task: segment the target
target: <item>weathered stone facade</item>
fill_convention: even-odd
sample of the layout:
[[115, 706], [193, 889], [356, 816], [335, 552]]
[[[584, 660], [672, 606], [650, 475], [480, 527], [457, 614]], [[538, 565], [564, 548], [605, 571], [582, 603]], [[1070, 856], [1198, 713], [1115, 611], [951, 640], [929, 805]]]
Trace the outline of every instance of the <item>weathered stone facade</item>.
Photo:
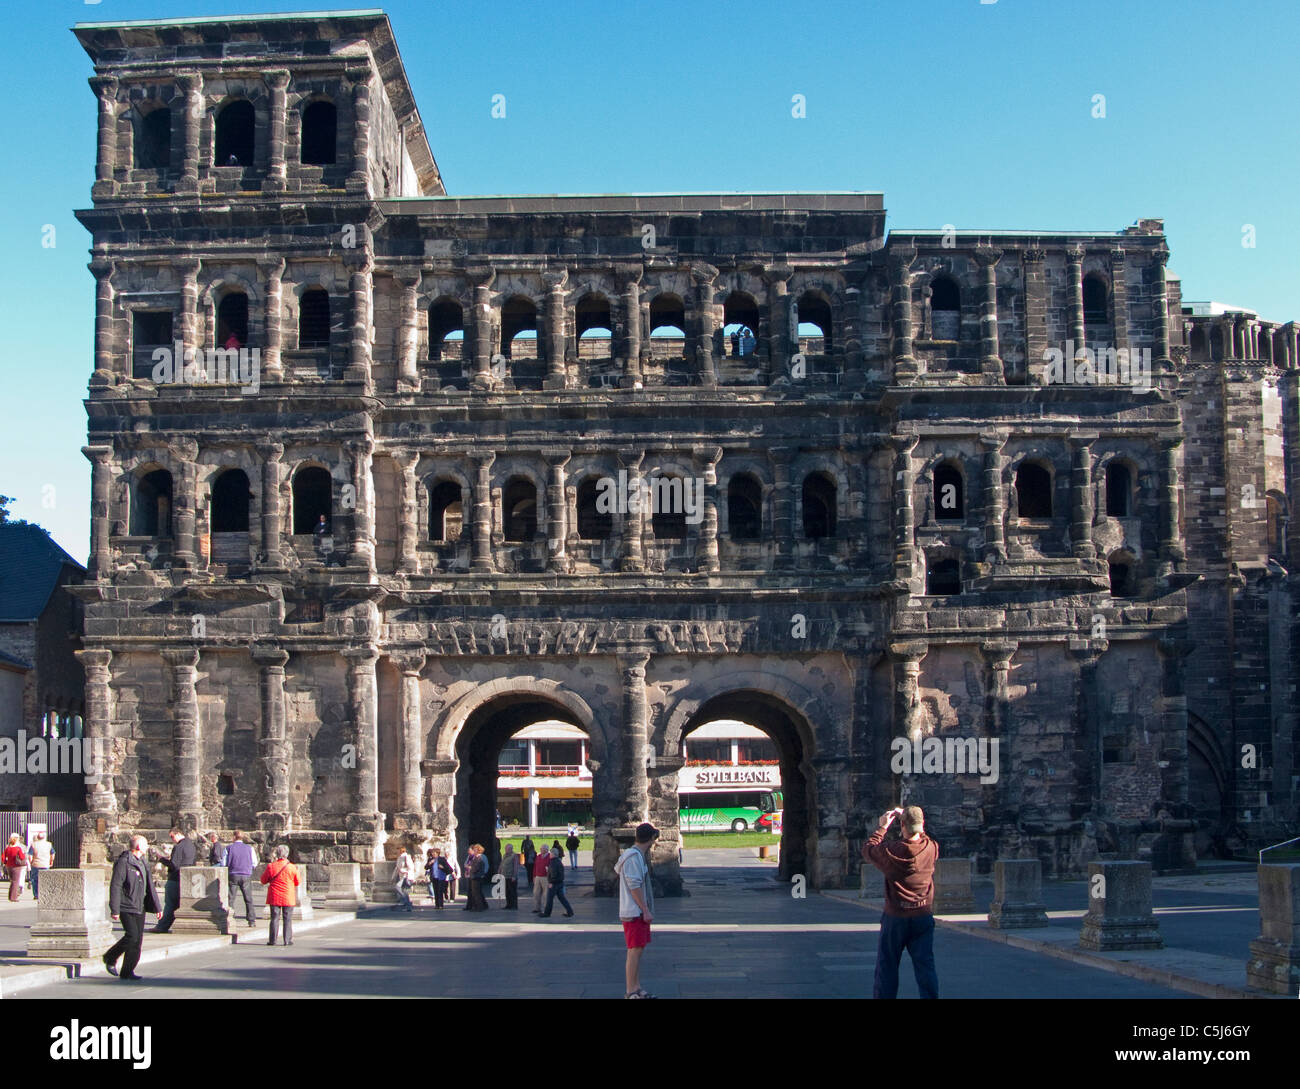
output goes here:
[[[780, 749], [786, 808], [781, 871], [826, 886], [845, 882], [871, 818], [903, 796], [924, 805], [947, 854], [1041, 858], [1047, 873], [1082, 873], [1095, 858], [1148, 858], [1160, 869], [1191, 862], [1197, 802], [1216, 786], [1215, 835], [1266, 839], [1296, 815], [1293, 623], [1295, 530], [1270, 564], [1265, 514], [1223, 502], [1247, 481], [1286, 500], [1297, 472], [1297, 326], [1184, 316], [1158, 219], [1114, 233], [886, 233], [882, 197], [870, 193], [448, 198], [382, 15], [78, 27], [95, 67], [101, 129], [93, 208], [78, 214], [92, 235], [97, 294], [95, 366], [87, 402], [94, 502], [85, 641], [87, 732], [113, 738], [114, 766], [87, 802], [101, 844], [140, 826], [252, 827], [322, 863], [380, 861], [396, 841], [491, 842], [498, 752], [506, 737], [539, 718], [562, 718], [590, 734], [598, 884], [607, 889], [618, 841], [647, 816], [664, 830], [655, 869], [666, 890], [678, 888], [676, 775], [682, 735], [716, 717], [737, 717], [769, 731]], [[999, 740], [1000, 775], [892, 773], [894, 738]], [[258, 348], [258, 382], [154, 381], [154, 348], [176, 340], [186, 349]], [[1151, 386], [1059, 380], [1044, 352], [1116, 348], [1150, 360]], [[598, 483], [672, 480], [700, 486], [689, 516], [597, 506]], [[737, 356], [726, 326], [754, 331], [754, 350]], [[1212, 356], [1187, 349], [1198, 328], [1216, 338]], [[1236, 753], [1248, 741], [1262, 770], [1242, 772]]]

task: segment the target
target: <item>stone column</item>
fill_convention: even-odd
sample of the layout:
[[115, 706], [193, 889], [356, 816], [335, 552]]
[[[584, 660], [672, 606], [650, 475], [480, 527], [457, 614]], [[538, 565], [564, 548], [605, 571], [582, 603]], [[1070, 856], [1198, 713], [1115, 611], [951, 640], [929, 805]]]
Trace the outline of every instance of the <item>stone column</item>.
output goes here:
[[405, 829], [419, 829], [424, 823], [421, 815], [423, 779], [421, 764], [423, 756], [424, 739], [421, 716], [420, 675], [426, 660], [425, 655], [417, 653], [399, 653], [390, 656], [393, 663], [401, 672], [401, 772], [399, 796], [399, 813], [395, 819]]
[[566, 302], [565, 285], [568, 278], [567, 269], [545, 272], [544, 279], [548, 287], [546, 327], [546, 334], [548, 374], [544, 384], [546, 389], [564, 389], [569, 387], [568, 369], [566, 358], [567, 339]]
[[346, 76], [352, 85], [353, 107], [353, 162], [351, 172], [346, 181], [347, 191], [371, 197], [369, 162], [370, 142], [370, 68], [347, 69]]
[[787, 265], [774, 265], [763, 271], [769, 287], [771, 376], [773, 380], [783, 377], [788, 377], [791, 357], [799, 351], [797, 337], [791, 342], [794, 319], [793, 313], [794, 301], [788, 291], [788, 282], [793, 273], [793, 268]]
[[994, 896], [988, 915], [988, 924], [990, 928], [1003, 929], [1045, 927], [1049, 925], [1041, 895], [1041, 862], [1037, 859], [997, 859], [994, 864]]
[[493, 312], [491, 286], [495, 277], [495, 268], [469, 268], [468, 273], [473, 283], [473, 362], [472, 388], [482, 390], [491, 390], [499, 387], [502, 383], [492, 372], [492, 356]]
[[356, 778], [355, 791], [355, 814], [367, 831], [383, 818], [379, 812], [378, 793], [378, 761], [376, 667], [378, 651], [372, 644], [345, 648], [342, 655], [348, 661], [349, 709], [355, 755]]
[[648, 744], [648, 708], [645, 689], [646, 668], [650, 655], [648, 651], [634, 650], [618, 656], [622, 683], [624, 722], [623, 734], [627, 741], [627, 760], [625, 792], [625, 818], [628, 824], [634, 825], [647, 820], [649, 803], [648, 780], [649, 749]]
[[700, 385], [706, 388], [715, 388], [717, 384], [717, 373], [714, 355], [714, 334], [715, 316], [713, 302], [714, 283], [719, 271], [708, 265], [696, 265], [690, 269], [696, 288], [697, 343], [695, 366]]
[[843, 317], [843, 365], [846, 382], [852, 387], [857, 388], [865, 385], [866, 379], [863, 340], [864, 313], [863, 271], [859, 269], [845, 270], [844, 304], [842, 309]]
[[348, 442], [346, 446], [352, 460], [352, 473], [355, 496], [355, 506], [353, 521], [353, 534], [349, 566], [362, 566], [372, 573], [375, 569], [374, 511], [374, 498], [372, 468], [374, 442], [371, 436], [367, 435], [362, 438]]
[[1066, 281], [1068, 300], [1067, 325], [1076, 357], [1086, 346], [1086, 330], [1084, 320], [1082, 277], [1082, 264], [1085, 250], [1080, 246], [1071, 246], [1066, 249], [1065, 253], [1067, 264]]
[[1163, 943], [1152, 907], [1152, 866], [1147, 861], [1098, 861], [1089, 863], [1089, 899], [1080, 934], [1080, 947], [1097, 953], [1124, 950], [1162, 949]]
[[1300, 863], [1264, 864], [1258, 867], [1260, 934], [1249, 946], [1250, 956], [1246, 969], [1248, 985], [1271, 993], [1295, 995], [1300, 984]]
[[[620, 567], [623, 572], [639, 572], [644, 570], [643, 534], [644, 530], [644, 514], [638, 498], [636, 509], [632, 509], [631, 501], [622, 522], [622, 553]], [[631, 453], [619, 452], [618, 457], [620, 468], [626, 471], [628, 500], [635, 496], [640, 497], [641, 466], [644, 458], [644, 450]]]
[[774, 553], [773, 570], [791, 570], [795, 567], [794, 523], [795, 519], [794, 486], [791, 476], [791, 462], [796, 453], [796, 449], [789, 447], [771, 447], [768, 452], [773, 474], [772, 500], [773, 504]]
[[196, 669], [200, 655], [195, 647], [177, 647], [161, 651], [161, 657], [171, 671], [171, 676], [174, 753], [174, 775], [179, 823], [182, 827], [199, 828], [207, 822], [201, 803], [201, 760], [196, 685]]
[[113, 318], [115, 294], [112, 282], [115, 266], [114, 261], [97, 256], [88, 266], [96, 281], [95, 340], [94, 354], [95, 366], [90, 381], [91, 387], [104, 387], [112, 385], [133, 375], [133, 354], [114, 351]]
[[175, 537], [172, 561], [174, 566], [186, 570], [193, 570], [199, 565], [195, 549], [197, 470], [196, 461], [198, 450], [195, 440], [185, 439], [172, 446], [172, 452], [178, 463], [173, 498]]
[[1160, 444], [1160, 496], [1158, 534], [1159, 548], [1158, 575], [1163, 580], [1181, 567], [1185, 557], [1180, 541], [1178, 528], [1179, 518], [1180, 476], [1178, 466], [1178, 453], [1182, 440], [1180, 436], [1162, 440]]
[[176, 82], [181, 94], [181, 106], [184, 130], [184, 142], [180, 177], [176, 187], [177, 193], [197, 193], [199, 186], [200, 148], [200, 136], [203, 114], [203, 76], [196, 72], [178, 75]]
[[911, 584], [914, 577], [916, 565], [915, 528], [914, 507], [915, 475], [912, 459], [912, 453], [918, 441], [917, 435], [895, 435], [892, 440], [895, 453], [893, 493], [895, 516], [894, 581]]
[[1098, 437], [1094, 434], [1071, 435], [1069, 440], [1072, 451], [1071, 490], [1071, 524], [1070, 533], [1072, 552], [1075, 557], [1085, 560], [1095, 558], [1096, 550], [1092, 537], [1093, 515], [1094, 506], [1092, 476], [1092, 444]]
[[1113, 333], [1113, 346], [1117, 352], [1122, 349], [1127, 350], [1129, 346], [1128, 325], [1128, 308], [1126, 270], [1127, 256], [1123, 249], [1118, 248], [1110, 250], [1111, 293], [1111, 322]]
[[265, 567], [272, 569], [281, 569], [284, 565], [282, 549], [282, 525], [280, 496], [283, 444], [271, 443], [257, 447], [262, 459], [262, 509], [261, 513], [262, 545]]
[[641, 346], [641, 320], [640, 281], [642, 269], [637, 267], [624, 271], [623, 305], [625, 321], [624, 349], [625, 353], [624, 376], [622, 384], [625, 388], [640, 389], [644, 383], [640, 360]]
[[417, 550], [418, 532], [418, 506], [417, 497], [418, 483], [415, 470], [419, 455], [410, 451], [393, 454], [393, 459], [400, 471], [400, 498], [398, 510], [397, 543], [398, 547], [397, 568], [399, 574], [419, 575], [419, 559]]
[[90, 533], [90, 568], [87, 574], [95, 581], [111, 579], [114, 566], [111, 545], [111, 524], [110, 513], [111, 491], [111, 475], [110, 464], [113, 452], [112, 446], [83, 446], [82, 452], [92, 464], [92, 503]]
[[[986, 667], [985, 676], [986, 680], [983, 731], [985, 737], [999, 740], [1002, 744], [1008, 740], [1009, 684], [1010, 665], [1018, 646], [1017, 642], [1009, 640], [993, 640], [981, 644], [980, 648]], [[989, 809], [997, 808], [1002, 793], [998, 783], [988, 783], [981, 786], [981, 803]]]
[[349, 362], [344, 374], [345, 381], [361, 382], [368, 393], [371, 385], [370, 319], [372, 299], [372, 260], [368, 250], [350, 250], [345, 260], [350, 270], [350, 297], [351, 325], [349, 347]]
[[997, 264], [1002, 254], [1001, 250], [990, 247], [980, 247], [974, 252], [981, 271], [983, 292], [980, 304], [981, 357], [981, 371], [990, 381], [1001, 383], [1005, 382], [999, 345], [997, 293]]
[[420, 388], [417, 357], [418, 349], [418, 295], [422, 276], [419, 269], [400, 268], [396, 271], [395, 277], [401, 289], [396, 387], [398, 392], [418, 392]]
[[115, 786], [112, 741], [113, 694], [111, 684], [111, 668], [112, 652], [104, 648], [75, 651], [85, 673], [85, 709], [83, 735], [95, 761], [94, 769], [87, 769], [86, 809], [90, 816], [104, 820], [107, 828], [116, 828], [118, 807]]
[[118, 79], [112, 76], [96, 76], [88, 80], [98, 99], [98, 125], [96, 181], [91, 194], [95, 198], [113, 196], [116, 190], [115, 175], [117, 163], [117, 101]]
[[1065, 754], [1072, 764], [1079, 797], [1093, 799], [1094, 809], [1103, 816], [1106, 812], [1105, 799], [1099, 794], [1102, 772], [1101, 718], [1103, 714], [1098, 682], [1098, 668], [1101, 656], [1109, 647], [1109, 641], [1088, 639], [1071, 641], [1069, 653], [1078, 671], [1074, 719], [1075, 728], [1072, 742], [1067, 741]]
[[566, 550], [567, 528], [566, 479], [565, 468], [571, 457], [571, 451], [547, 455], [550, 472], [547, 494], [547, 569], [553, 571], [564, 572], [570, 569], [569, 559]]
[[489, 573], [495, 569], [491, 540], [492, 518], [491, 495], [491, 475], [490, 470], [495, 458], [495, 453], [488, 453], [476, 457], [477, 475], [473, 498], [471, 553], [471, 570], [476, 573]]
[[979, 440], [984, 449], [982, 473], [984, 539], [982, 554], [985, 563], [1000, 564], [1006, 562], [1006, 551], [1004, 529], [1004, 510], [1003, 477], [1005, 460], [1002, 451], [1008, 436], [1000, 431], [981, 434]]
[[[190, 359], [201, 347], [198, 329], [198, 285], [197, 280], [201, 262], [196, 259], [181, 259], [173, 262], [172, 268], [180, 277], [180, 321], [181, 331], [180, 338], [185, 356]], [[177, 360], [175, 365], [180, 368], [184, 360]]]
[[919, 376], [919, 366], [913, 355], [913, 342], [911, 264], [916, 255], [914, 250], [901, 250], [891, 258], [891, 299], [893, 334], [893, 360], [895, 383], [905, 384]]
[[1152, 254], [1153, 297], [1152, 301], [1154, 325], [1153, 336], [1153, 372], [1167, 374], [1172, 371], [1172, 361], [1170, 357], [1170, 345], [1166, 277], [1166, 266], [1170, 251], [1163, 246]]
[[913, 729], [919, 729], [916, 719], [919, 708], [919, 684], [920, 664], [928, 652], [928, 644], [920, 641], [892, 643], [888, 648], [893, 668], [894, 690], [893, 720], [894, 736], [913, 738]]
[[1048, 346], [1047, 304], [1048, 292], [1045, 270], [1045, 250], [1030, 247], [1022, 252], [1021, 259], [1025, 296], [1026, 384], [1043, 385], [1045, 370], [1044, 353]]
[[269, 163], [267, 176], [263, 183], [263, 191], [272, 192], [282, 191], [287, 187], [285, 138], [286, 126], [286, 91], [290, 76], [289, 70], [280, 69], [264, 72], [263, 77], [270, 91], [269, 122]]
[[259, 745], [265, 789], [265, 810], [257, 814], [259, 827], [266, 831], [283, 832], [291, 827], [293, 804], [290, 791], [291, 771], [291, 748], [287, 730], [285, 691], [285, 666], [290, 655], [280, 647], [269, 644], [255, 644], [250, 647], [250, 655], [259, 668], [259, 688], [261, 703], [261, 725]]
[[701, 497], [702, 517], [698, 538], [698, 550], [697, 571], [706, 574], [717, 574], [720, 568], [718, 536], [717, 487], [716, 466], [723, 453], [722, 447], [709, 447], [694, 451], [695, 462], [702, 468], [703, 493]]
[[284, 258], [278, 256], [258, 261], [265, 278], [264, 345], [261, 351], [261, 363], [265, 382], [282, 382], [284, 377], [281, 355], [282, 345], [282, 279], [286, 264]]

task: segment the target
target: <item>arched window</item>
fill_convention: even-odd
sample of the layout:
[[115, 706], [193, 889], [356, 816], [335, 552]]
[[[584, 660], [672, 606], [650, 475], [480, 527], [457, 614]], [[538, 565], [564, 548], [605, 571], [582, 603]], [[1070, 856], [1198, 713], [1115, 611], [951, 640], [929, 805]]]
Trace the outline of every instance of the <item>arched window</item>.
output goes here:
[[577, 495], [578, 538], [585, 540], [607, 540], [613, 535], [613, 519], [611, 510], [602, 511], [600, 500], [601, 491], [600, 480], [595, 477], [588, 477], [579, 484]]
[[1083, 279], [1083, 304], [1085, 328], [1105, 325], [1109, 324], [1108, 295], [1107, 286], [1099, 275], [1090, 274]]
[[449, 298], [441, 298], [431, 305], [428, 316], [429, 328], [429, 359], [434, 360], [442, 360], [446, 351], [446, 341], [451, 340], [463, 340], [464, 333], [463, 310], [459, 302]]
[[[243, 348], [248, 344], [248, 323], [249, 311], [247, 295], [240, 291], [230, 291], [222, 297], [217, 308], [216, 346], [220, 348], [231, 347]], [[237, 343], [231, 343], [232, 336]]]
[[1108, 570], [1111, 594], [1115, 597], [1132, 597], [1136, 592], [1136, 581], [1132, 558], [1128, 553], [1117, 552], [1110, 556], [1108, 562]]
[[805, 478], [802, 488], [803, 530], [805, 538], [816, 539], [835, 537], [837, 530], [837, 488], [833, 479], [825, 472], [816, 472]]
[[931, 283], [931, 297], [930, 302], [933, 339], [953, 341], [960, 338], [961, 315], [960, 310], [960, 293], [957, 283], [949, 276], [938, 276]]
[[139, 537], [170, 538], [172, 534], [172, 507], [173, 495], [172, 476], [166, 469], [155, 469], [141, 476], [136, 483], [134, 499], [130, 512], [130, 535]]
[[665, 474], [648, 476], [647, 481], [650, 491], [653, 536], [660, 540], [681, 540], [687, 537], [687, 482], [680, 477]]
[[800, 339], [820, 337], [822, 342], [819, 352], [815, 345], [811, 349], [814, 354], [830, 354], [832, 350], [832, 317], [830, 305], [824, 297], [814, 292], [805, 292], [797, 302], [798, 335]]
[[951, 557], [935, 558], [927, 567], [926, 586], [926, 593], [930, 595], [951, 595], [961, 593], [960, 560]]
[[438, 542], [452, 542], [460, 539], [463, 531], [463, 515], [462, 488], [457, 482], [446, 480], [440, 480], [435, 483], [430, 492], [429, 503], [429, 532], [430, 540]]
[[747, 293], [738, 291], [730, 293], [724, 302], [724, 326], [725, 354], [739, 357], [752, 355], [756, 348], [760, 317], [757, 301]]
[[337, 111], [333, 103], [328, 101], [314, 101], [302, 113], [301, 144], [301, 163], [309, 165], [327, 165], [336, 163], [337, 129]]
[[520, 354], [526, 357], [536, 354], [537, 310], [532, 300], [521, 296], [512, 296], [502, 308], [501, 319], [501, 352], [508, 358], [515, 358], [515, 342], [517, 338], [528, 340], [531, 352], [525, 351]]
[[308, 349], [328, 347], [330, 342], [331, 314], [329, 293], [324, 288], [312, 288], [303, 292], [299, 306], [299, 349]]
[[147, 169], [166, 169], [170, 166], [171, 154], [171, 110], [166, 107], [158, 107], [144, 115], [135, 126], [134, 137], [134, 160], [136, 168]]
[[728, 520], [730, 537], [734, 540], [755, 540], [760, 538], [762, 524], [762, 487], [752, 474], [743, 473], [732, 477], [728, 486]]
[[214, 166], [238, 166], [246, 168], [253, 166], [255, 131], [255, 113], [252, 103], [246, 100], [238, 99], [226, 104], [216, 115], [214, 161]]
[[933, 497], [936, 520], [952, 520], [959, 521], [964, 519], [963, 477], [957, 467], [951, 464], [945, 463], [936, 467], [934, 474], [934, 493]]
[[1052, 485], [1051, 474], [1044, 466], [1031, 462], [1021, 463], [1017, 471], [1015, 483], [1019, 518], [1052, 518]]
[[653, 298], [650, 305], [650, 336], [661, 338], [684, 338], [685, 316], [684, 302], [677, 296], [670, 293], [660, 293]]
[[325, 521], [325, 531], [332, 530], [332, 481], [327, 469], [315, 466], [309, 466], [298, 470], [293, 481], [293, 532], [296, 536], [315, 533], [323, 515]]
[[250, 489], [247, 475], [240, 469], [230, 469], [221, 473], [213, 483], [211, 495], [210, 527], [212, 533], [247, 532], [249, 528]]
[[505, 487], [502, 494], [502, 514], [504, 538], [508, 543], [531, 543], [537, 534], [537, 493], [534, 484], [526, 478], [514, 478]]
[[1128, 517], [1131, 513], [1132, 487], [1132, 475], [1128, 466], [1121, 462], [1111, 461], [1106, 468], [1106, 515], [1116, 517]]

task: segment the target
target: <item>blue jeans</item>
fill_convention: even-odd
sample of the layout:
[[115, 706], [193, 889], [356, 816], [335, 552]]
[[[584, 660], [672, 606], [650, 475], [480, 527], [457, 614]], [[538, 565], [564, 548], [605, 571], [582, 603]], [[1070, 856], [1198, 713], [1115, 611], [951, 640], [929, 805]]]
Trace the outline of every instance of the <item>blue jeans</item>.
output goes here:
[[545, 909], [541, 914], [544, 916], [551, 916], [553, 905], [556, 898], [565, 907], [566, 914], [573, 915], [573, 910], [564, 893], [564, 889], [563, 885], [557, 885], [548, 887]]
[[903, 950], [907, 950], [911, 959], [920, 998], [938, 998], [938, 984], [933, 953], [934, 918], [929, 914], [911, 917], [902, 917], [885, 914], [882, 918], [876, 963], [873, 997], [879, 999], [896, 999], [898, 990], [900, 961]]
[[155, 932], [166, 932], [170, 930], [180, 901], [180, 884], [179, 879], [174, 880], [170, 879], [165, 882], [164, 899], [164, 907], [162, 917], [158, 922]]
[[41, 867], [32, 866], [29, 871], [30, 875], [30, 881], [34, 899], [39, 899], [39, 886], [40, 876], [43, 871]]
[[577, 849], [568, 851], [570, 867], [576, 869], [578, 865], [577, 856]]

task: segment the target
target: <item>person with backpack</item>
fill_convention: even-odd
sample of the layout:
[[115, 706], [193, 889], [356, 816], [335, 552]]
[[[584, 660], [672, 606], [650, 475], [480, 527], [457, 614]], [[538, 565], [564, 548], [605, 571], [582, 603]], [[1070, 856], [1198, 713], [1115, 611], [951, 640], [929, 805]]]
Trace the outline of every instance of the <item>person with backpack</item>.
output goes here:
[[274, 946], [277, 942], [278, 922], [283, 919], [283, 945], [292, 945], [292, 917], [296, 902], [296, 889], [300, 882], [296, 867], [288, 861], [289, 847], [282, 844], [275, 849], [275, 860], [266, 867], [261, 876], [261, 882], [267, 886], [267, 905], [269, 912], [269, 936], [268, 945]]
[[577, 856], [577, 852], [580, 845], [580, 841], [575, 828], [571, 826], [569, 832], [565, 845], [568, 851], [569, 857], [569, 865], [572, 869], [576, 869], [578, 865]]
[[541, 917], [551, 917], [554, 902], [557, 898], [565, 909], [565, 918], [572, 917], [574, 912], [564, 893], [564, 864], [562, 860], [562, 851], [558, 845], [551, 849], [547, 873], [548, 887], [545, 910], [541, 912]]
[[625, 967], [626, 998], [654, 998], [640, 986], [639, 967], [645, 947], [651, 942], [651, 924], [653, 920], [653, 896], [648, 859], [649, 852], [660, 832], [649, 822], [638, 825], [634, 845], [623, 851], [615, 865], [615, 871], [619, 879], [619, 915], [623, 926], [627, 951]]
[[536, 855], [531, 870], [533, 877], [533, 888], [534, 908], [532, 913], [540, 915], [542, 913], [543, 903], [547, 887], [546, 879], [551, 855], [549, 851], [544, 850]]
[[3, 864], [8, 874], [10, 883], [8, 898], [10, 902], [18, 902], [21, 896], [28, 860], [21, 841], [21, 836], [17, 833], [13, 833], [10, 837], [8, 845], [4, 850], [2, 858]]

